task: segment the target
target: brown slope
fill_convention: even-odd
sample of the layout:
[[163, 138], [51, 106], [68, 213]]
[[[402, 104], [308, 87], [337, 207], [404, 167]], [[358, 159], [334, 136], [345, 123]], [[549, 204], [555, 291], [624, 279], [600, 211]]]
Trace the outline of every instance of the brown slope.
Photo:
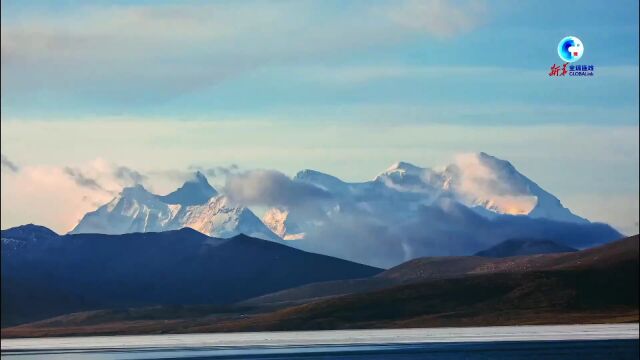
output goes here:
[[472, 274], [484, 274], [550, 270], [597, 266], [626, 259], [632, 259], [634, 255], [638, 253], [638, 235], [627, 238], [589, 249], [572, 253], [547, 254], [502, 258], [498, 259], [473, 256], [431, 257], [423, 257], [406, 262], [370, 278], [341, 281], [334, 281], [309, 284], [299, 287], [288, 289], [251, 299], [243, 303], [249, 305], [272, 304], [286, 304], [299, 303], [333, 296], [373, 291], [396, 285], [440, 279], [454, 278]]
[[[625, 281], [625, 276], [613, 275], [614, 280], [610, 281], [608, 273], [594, 274], [578, 270], [570, 271], [516, 274], [492, 274], [472, 276], [464, 278], [437, 280], [391, 288], [376, 292], [350, 295], [310, 303], [246, 319], [224, 322], [201, 327], [197, 331], [308, 330], [319, 329], [366, 328], [416, 326], [477, 326], [540, 323], [564, 323], [568, 317], [573, 317], [577, 323], [602, 320], [608, 322], [616, 318], [623, 318], [627, 321], [637, 321], [637, 286], [633, 287], [632, 281], [637, 284], [637, 277]], [[597, 298], [601, 291], [615, 296]]]
[[426, 257], [410, 261], [381, 273], [374, 277], [344, 281], [334, 281], [314, 283], [265, 295], [248, 300], [242, 303], [249, 305], [272, 304], [292, 304], [334, 296], [372, 291], [407, 283], [430, 280], [458, 277], [467, 274], [492, 261], [494, 259], [478, 257]]
[[198, 331], [299, 330], [357, 328], [435, 326], [463, 326], [525, 324], [614, 322], [638, 322], [638, 256], [637, 237], [614, 244], [587, 252], [581, 256], [568, 258], [561, 265], [555, 258], [548, 258], [543, 270], [483, 273], [448, 279], [440, 279], [405, 285], [367, 293], [347, 295], [313, 302], [239, 320], [221, 322], [193, 328]]
[[395, 281], [388, 279], [374, 277], [341, 281], [332, 281], [313, 283], [264, 295], [247, 300], [240, 303], [241, 305], [254, 306], [268, 306], [273, 305], [277, 306], [290, 305], [307, 302], [312, 300], [354, 293], [359, 293], [381, 289], [397, 285]]

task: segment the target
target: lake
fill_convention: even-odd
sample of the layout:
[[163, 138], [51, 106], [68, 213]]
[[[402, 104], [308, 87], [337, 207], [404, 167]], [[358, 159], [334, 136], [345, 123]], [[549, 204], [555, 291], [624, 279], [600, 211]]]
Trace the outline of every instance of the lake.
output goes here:
[[638, 324], [605, 325], [521, 326], [460, 328], [320, 331], [158, 335], [23, 339], [2, 339], [2, 358], [20, 360], [45, 358], [50, 359], [242, 359], [432, 359], [440, 360], [471, 359], [639, 359]]

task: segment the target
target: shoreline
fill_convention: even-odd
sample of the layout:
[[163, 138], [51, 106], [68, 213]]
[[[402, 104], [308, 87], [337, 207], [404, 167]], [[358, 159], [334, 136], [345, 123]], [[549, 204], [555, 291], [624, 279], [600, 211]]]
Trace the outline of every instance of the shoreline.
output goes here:
[[132, 350], [174, 348], [188, 349], [190, 348], [288, 346], [313, 346], [395, 344], [507, 342], [530, 341], [595, 340], [613, 340], [638, 339], [640, 328], [638, 323], [621, 324], [551, 325], [493, 326], [488, 327], [434, 328], [305, 331], [177, 334], [147, 335], [131, 335], [35, 338], [6, 338], [1, 341], [1, 352], [55, 350], [96, 350], [111, 349]]

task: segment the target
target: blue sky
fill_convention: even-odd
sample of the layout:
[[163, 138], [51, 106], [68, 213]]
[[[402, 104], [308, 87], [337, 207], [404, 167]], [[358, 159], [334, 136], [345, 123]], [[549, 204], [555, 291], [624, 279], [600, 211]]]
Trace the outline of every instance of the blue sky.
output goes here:
[[[202, 6], [188, 2], [133, 3], [121, 2], [6, 2], [2, 2], [3, 46], [3, 88], [13, 89], [2, 94], [2, 118], [133, 115], [186, 117], [232, 115], [274, 115], [283, 118], [293, 110], [297, 121], [316, 121], [313, 116], [298, 113], [327, 113], [348, 121], [365, 120], [369, 107], [384, 107], [392, 118], [405, 115], [407, 106], [429, 116], [428, 106], [489, 105], [496, 111], [482, 115], [450, 117], [418, 116], [414, 121], [504, 123], [575, 122], [601, 124], [603, 120], [591, 114], [593, 109], [615, 111], [618, 116], [608, 119], [607, 124], [636, 124], [638, 112], [638, 2], [583, 1], [579, 3], [546, 1], [525, 2], [435, 1], [382, 2], [378, 1], [329, 2], [215, 2]], [[599, 77], [569, 81], [547, 78], [545, 70], [558, 61], [555, 45], [566, 34], [580, 35], [587, 49], [581, 62], [596, 65]], [[457, 14], [461, 18], [452, 24], [425, 25], [433, 8], [445, 15]], [[575, 115], [548, 114], [541, 109], [573, 105]], [[502, 120], [503, 108], [517, 108], [523, 114]]]
[[[149, 172], [236, 163], [242, 167], [276, 168], [290, 175], [300, 168], [316, 168], [353, 181], [371, 178], [395, 160], [408, 160], [426, 166], [444, 164], [457, 152], [486, 151], [511, 162], [582, 215], [613, 223], [629, 232], [638, 231], [638, 1], [436, 1], [394, 1], [222, 1], [218, 2], [160, 1], [2, 1], [2, 155], [21, 167], [85, 166], [97, 158]], [[558, 41], [566, 35], [579, 36], [586, 49], [580, 64], [594, 64], [597, 74], [588, 78], [551, 78], [547, 74], [551, 65], [561, 63], [556, 51]], [[3, 216], [2, 226], [30, 220], [36, 215], [13, 211], [9, 217]], [[611, 201], [608, 209], [593, 210], [592, 202]], [[7, 185], [3, 182], [3, 195], [17, 192]], [[11, 176], [3, 166], [3, 180]]]

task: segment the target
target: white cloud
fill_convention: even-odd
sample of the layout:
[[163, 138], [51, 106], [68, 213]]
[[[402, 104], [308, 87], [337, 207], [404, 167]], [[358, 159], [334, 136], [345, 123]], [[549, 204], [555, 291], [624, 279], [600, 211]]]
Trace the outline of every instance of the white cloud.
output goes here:
[[71, 230], [85, 213], [94, 209], [108, 201], [125, 186], [129, 186], [141, 178], [131, 175], [131, 169], [113, 164], [101, 159], [75, 166], [29, 165], [21, 167], [19, 172], [2, 172], [1, 198], [2, 228], [13, 226], [29, 222], [44, 225], [63, 233]]
[[287, 206], [303, 206], [308, 202], [328, 199], [331, 195], [323, 189], [310, 184], [294, 181], [281, 172], [274, 170], [253, 170], [236, 174], [232, 174], [227, 177], [224, 193], [229, 196], [232, 200], [244, 205]]
[[441, 37], [458, 34], [477, 26], [480, 6], [465, 2], [459, 5], [438, 1], [387, 2], [383, 6], [366, 3], [336, 11], [320, 3], [290, 1], [285, 2], [237, 2], [204, 4], [84, 6], [54, 16], [33, 14], [20, 16], [2, 24], [2, 89], [12, 89], [10, 96], [37, 96], [38, 92], [68, 94], [127, 102], [165, 99], [213, 85], [244, 72], [264, 66], [330, 58], [347, 50], [353, 52], [373, 46], [386, 46], [416, 35]]
[[498, 169], [492, 169], [477, 153], [469, 153], [467, 154], [460, 154], [455, 157], [455, 163], [456, 169], [459, 173], [458, 183], [453, 184], [462, 195], [465, 196], [468, 203], [486, 203], [486, 206], [497, 210], [503, 213], [516, 215], [527, 214], [533, 210], [537, 203], [537, 198], [528, 194], [528, 189], [521, 189], [514, 185], [514, 179], [503, 179], [499, 176], [506, 176]]
[[487, 8], [484, 1], [474, 0], [458, 1], [456, 2], [448, 0], [412, 0], [404, 2], [400, 7], [394, 9], [390, 9], [391, 16], [397, 23], [408, 28], [424, 32], [431, 35], [446, 38], [468, 32], [476, 28], [486, 21], [487, 13]]

